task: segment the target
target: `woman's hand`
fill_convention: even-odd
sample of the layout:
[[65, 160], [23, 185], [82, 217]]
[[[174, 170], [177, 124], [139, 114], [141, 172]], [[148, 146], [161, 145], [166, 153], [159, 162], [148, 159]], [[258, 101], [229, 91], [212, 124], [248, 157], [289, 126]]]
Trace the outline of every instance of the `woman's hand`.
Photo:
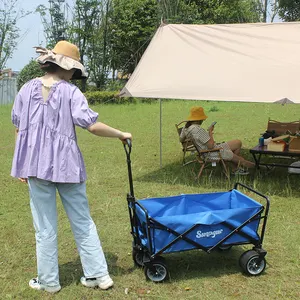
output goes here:
[[208, 133], [209, 131], [209, 135], [212, 136], [213, 134], [214, 129], [214, 125], [210, 127]]
[[19, 178], [17, 179], [23, 183], [26, 183], [26, 185], [28, 181], [27, 178]]
[[132, 136], [131, 133], [123, 132], [121, 132], [121, 137], [120, 135], [119, 139], [124, 142], [127, 138], [128, 139], [132, 140]]

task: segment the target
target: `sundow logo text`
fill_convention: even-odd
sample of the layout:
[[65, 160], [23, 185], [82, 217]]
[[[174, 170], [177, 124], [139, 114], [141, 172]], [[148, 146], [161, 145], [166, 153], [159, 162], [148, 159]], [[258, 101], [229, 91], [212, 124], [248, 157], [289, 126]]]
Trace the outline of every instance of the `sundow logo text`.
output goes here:
[[207, 238], [212, 237], [210, 238], [215, 238], [216, 235], [218, 235], [222, 234], [223, 230], [224, 229], [218, 229], [220, 230], [210, 231], [205, 232], [199, 231], [197, 231], [196, 236], [196, 238]]

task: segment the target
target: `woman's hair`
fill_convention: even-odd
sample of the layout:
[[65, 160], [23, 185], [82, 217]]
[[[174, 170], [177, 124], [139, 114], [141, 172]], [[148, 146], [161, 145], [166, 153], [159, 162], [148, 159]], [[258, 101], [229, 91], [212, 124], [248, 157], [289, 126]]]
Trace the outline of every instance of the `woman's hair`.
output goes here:
[[47, 62], [43, 64], [40, 64], [40, 68], [44, 71], [48, 73], [55, 73], [59, 71], [60, 70], [64, 70], [61, 67], [54, 63], [50, 62]]
[[196, 123], [201, 125], [203, 122], [203, 120], [198, 120], [200, 121], [188, 121], [185, 126], [187, 128], [191, 126], [191, 125]]

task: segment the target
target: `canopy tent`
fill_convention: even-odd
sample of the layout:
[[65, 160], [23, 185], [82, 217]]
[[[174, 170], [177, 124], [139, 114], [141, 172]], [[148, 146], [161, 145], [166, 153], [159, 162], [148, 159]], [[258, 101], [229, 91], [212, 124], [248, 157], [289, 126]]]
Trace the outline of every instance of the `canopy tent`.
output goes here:
[[274, 102], [283, 98], [287, 98], [296, 103], [300, 103], [300, 90], [297, 83], [300, 73], [300, 23], [267, 23], [212, 25], [169, 25], [161, 24], [135, 70], [120, 95], [138, 97], [207, 100], [262, 102]]
[[127, 83], [119, 95], [136, 97], [205, 100], [238, 101], [253, 102], [275, 102], [282, 99], [287, 98], [295, 103], [300, 103], [300, 89], [297, 83], [300, 73], [300, 21], [291, 23], [269, 23], [206, 25], [162, 24], [158, 29], [135, 70]]

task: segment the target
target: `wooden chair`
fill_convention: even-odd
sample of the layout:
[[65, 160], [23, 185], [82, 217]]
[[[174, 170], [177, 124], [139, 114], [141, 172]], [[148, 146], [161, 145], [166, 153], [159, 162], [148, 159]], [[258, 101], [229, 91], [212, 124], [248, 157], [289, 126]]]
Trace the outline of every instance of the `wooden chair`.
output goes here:
[[[217, 148], [206, 150], [198, 150], [194, 144], [193, 142], [193, 144], [197, 153], [196, 157], [197, 161], [200, 165], [200, 169], [197, 176], [196, 175], [196, 180], [200, 178], [204, 169], [211, 166], [211, 167], [215, 167], [219, 164], [223, 170], [224, 173], [227, 179], [231, 178], [230, 177], [230, 173], [229, 169], [226, 165], [226, 163], [223, 159], [220, 152], [221, 148]], [[217, 152], [218, 156], [218, 160], [213, 160], [209, 158], [206, 154], [212, 152]]]
[[[188, 153], [191, 154], [195, 153], [196, 155], [196, 149], [192, 141], [187, 139], [183, 142], [180, 142], [182, 147], [183, 157], [182, 163], [183, 165], [184, 166], [191, 163], [196, 161], [195, 157], [194, 157], [188, 161], [186, 161], [186, 157]], [[183, 121], [175, 125], [178, 135], [179, 138], [184, 125], [185, 122], [186, 124], [186, 121]]]

